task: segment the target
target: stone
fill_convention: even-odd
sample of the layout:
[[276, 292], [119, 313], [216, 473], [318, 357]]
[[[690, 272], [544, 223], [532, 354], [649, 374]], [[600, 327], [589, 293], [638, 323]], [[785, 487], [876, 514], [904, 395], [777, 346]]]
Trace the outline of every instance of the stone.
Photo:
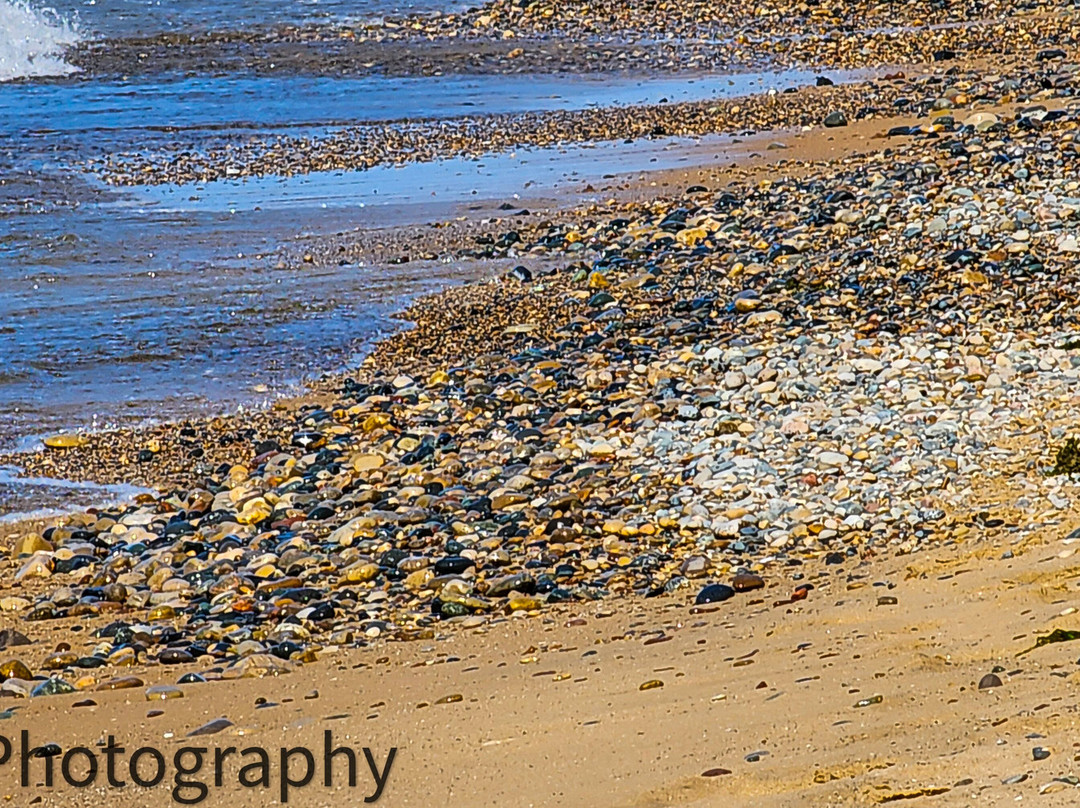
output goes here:
[[695, 603], [699, 605], [710, 603], [722, 602], [734, 597], [735, 591], [732, 587], [722, 584], [711, 584], [704, 587], [696, 596]]
[[758, 575], [751, 573], [739, 573], [734, 578], [732, 582], [732, 588], [737, 592], [746, 592], [764, 588], [765, 584], [764, 580]]
[[219, 733], [233, 726], [233, 722], [223, 717], [210, 721], [187, 733], [186, 737], [198, 737], [211, 735]]

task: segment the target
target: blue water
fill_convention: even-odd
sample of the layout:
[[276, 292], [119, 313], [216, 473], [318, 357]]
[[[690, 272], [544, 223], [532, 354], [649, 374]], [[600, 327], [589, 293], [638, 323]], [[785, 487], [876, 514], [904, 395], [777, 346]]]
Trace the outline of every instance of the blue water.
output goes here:
[[99, 37], [120, 37], [143, 36], [164, 32], [232, 31], [286, 24], [323, 23], [330, 21], [368, 21], [387, 16], [398, 16], [409, 13], [429, 13], [464, 8], [466, 4], [452, 0], [286, 0], [229, 0], [209, 4], [204, 0], [50, 0], [49, 5], [65, 18], [75, 21], [84, 33]]
[[[140, 144], [139, 132], [166, 129], [277, 129], [348, 124], [352, 122], [437, 118], [494, 113], [557, 110], [722, 98], [814, 84], [816, 71], [794, 69], [774, 72], [646, 78], [622, 76], [522, 75], [445, 76], [425, 78], [373, 77], [357, 78], [216, 76], [179, 79], [0, 85], [0, 135], [71, 133], [108, 138], [122, 132], [129, 143]], [[832, 74], [836, 80], [849, 80], [854, 74]]]

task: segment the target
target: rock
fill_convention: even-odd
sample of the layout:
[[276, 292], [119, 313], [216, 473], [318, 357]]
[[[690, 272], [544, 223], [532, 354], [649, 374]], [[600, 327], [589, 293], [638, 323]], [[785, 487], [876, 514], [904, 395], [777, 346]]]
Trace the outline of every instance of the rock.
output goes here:
[[219, 733], [230, 727], [234, 726], [233, 722], [223, 717], [208, 722], [193, 730], [187, 733], [186, 737], [197, 737], [211, 735]]
[[143, 687], [145, 684], [143, 680], [134, 676], [120, 677], [110, 679], [97, 685], [94, 689], [98, 691], [106, 691]]
[[291, 662], [269, 654], [255, 654], [238, 661], [226, 669], [222, 675], [224, 679], [257, 678], [281, 675], [293, 672], [296, 666]]
[[764, 588], [765, 584], [764, 580], [759, 576], [752, 573], [744, 572], [736, 575], [732, 582], [732, 588], [737, 592], [746, 592]]
[[688, 578], [698, 578], [707, 575], [710, 567], [709, 560], [703, 556], [691, 556], [684, 560], [680, 566], [680, 573]]
[[835, 111], [828, 113], [824, 119], [824, 126], [830, 128], [843, 127], [848, 125], [848, 120], [845, 114], [840, 111]]
[[15, 678], [29, 681], [34, 677], [27, 665], [19, 660], [8, 660], [0, 665], [0, 682], [4, 681], [11, 678]]
[[[32, 641], [25, 635], [17, 630], [8, 628], [0, 630], [0, 650], [11, 647], [30, 645]], [[0, 669], [1, 674], [3, 669]]]
[[981, 678], [978, 684], [978, 690], [995, 688], [1003, 686], [1002, 680], [995, 673], [988, 673]]
[[20, 581], [38, 578], [50, 578], [53, 574], [53, 567], [54, 563], [51, 554], [39, 552], [33, 555], [19, 570], [13, 580]]
[[32, 556], [36, 553], [41, 552], [52, 552], [54, 548], [52, 544], [36, 533], [28, 533], [19, 537], [13, 545], [10, 554], [12, 558], [18, 558], [28, 556]]
[[158, 658], [159, 662], [166, 665], [181, 664], [187, 664], [195, 661], [195, 657], [187, 651], [182, 649], [165, 649], [159, 653]]
[[725, 601], [735, 596], [735, 591], [732, 587], [722, 584], [711, 584], [704, 587], [698, 594], [695, 601], [698, 605]]
[[978, 112], [965, 119], [964, 125], [973, 127], [980, 132], [984, 132], [1000, 122], [1000, 118], [995, 114], [988, 112]]
[[384, 460], [380, 455], [367, 453], [369, 454], [357, 454], [352, 460], [352, 466], [354, 470], [360, 472], [369, 471], [381, 468], [384, 464]]
[[70, 449], [85, 446], [88, 442], [87, 438], [79, 435], [67, 434], [59, 434], [45, 437], [42, 442], [47, 448], [57, 450]]
[[58, 678], [51, 678], [34, 686], [31, 692], [31, 696], [35, 697], [57, 695], [71, 693], [77, 691], [74, 686], [62, 679]]
[[847, 456], [837, 452], [829, 451], [823, 451], [818, 456], [818, 460], [823, 466], [830, 467], [837, 467], [846, 466], [850, 460]]

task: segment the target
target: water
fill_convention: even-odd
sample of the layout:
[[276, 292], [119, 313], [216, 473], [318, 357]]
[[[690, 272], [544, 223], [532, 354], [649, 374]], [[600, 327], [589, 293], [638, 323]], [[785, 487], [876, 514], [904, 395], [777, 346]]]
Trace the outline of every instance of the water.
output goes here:
[[68, 513], [74, 508], [106, 505], [129, 500], [149, 490], [130, 485], [105, 485], [48, 478], [22, 476], [16, 468], [0, 466], [0, 525], [23, 519], [44, 519]]
[[[458, 159], [357, 172], [336, 172], [180, 187], [167, 185], [130, 189], [114, 198], [13, 217], [40, 219], [39, 226], [0, 236], [0, 275], [7, 293], [0, 298], [0, 413], [6, 422], [9, 441], [70, 427], [93, 428], [258, 402], [320, 372], [348, 364], [393, 326], [390, 316], [411, 296], [507, 270], [512, 262], [457, 262], [278, 270], [278, 247], [304, 232], [334, 233], [355, 228], [381, 228], [448, 220], [475, 206], [485, 215], [502, 215], [497, 204], [581, 193], [588, 182], [635, 167], [674, 168], [687, 158], [685, 141], [665, 140], [522, 151], [475, 160]], [[697, 145], [700, 161], [731, 162], [731, 147], [725, 138], [706, 138]]]
[[[446, 76], [426, 78], [373, 77], [357, 78], [321, 78], [297, 76], [230, 76], [61, 84], [16, 84], [0, 88], [0, 134], [56, 139], [57, 133], [93, 137], [92, 146], [116, 146], [115, 141], [142, 143], [146, 131], [277, 129], [314, 128], [363, 121], [438, 119], [456, 116], [691, 101], [735, 96], [813, 84], [817, 71], [791, 69], [773, 72], [648, 78], [558, 75], [526, 76], [516, 75]], [[858, 73], [833, 73], [834, 80], [852, 80]]]
[[49, 0], [56, 15], [77, 24], [84, 36], [99, 38], [121, 38], [145, 36], [163, 32], [239, 31], [276, 25], [376, 20], [385, 16], [395, 17], [410, 13], [427, 13], [454, 10], [465, 6], [453, 0], [285, 0], [234, 0], [209, 4], [204, 0]]

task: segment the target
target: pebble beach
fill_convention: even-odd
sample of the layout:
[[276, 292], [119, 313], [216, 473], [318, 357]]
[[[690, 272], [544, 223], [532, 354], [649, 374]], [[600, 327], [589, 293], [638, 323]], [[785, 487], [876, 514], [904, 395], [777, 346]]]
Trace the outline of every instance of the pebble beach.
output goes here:
[[[0, 91], [82, 92], [87, 84], [202, 70], [217, 77], [395, 81], [403, 77], [581, 77], [695, 82], [740, 71], [809, 71], [780, 85], [687, 99], [364, 117], [353, 120], [152, 126], [143, 137], [59, 138], [36, 169], [65, 184], [15, 186], [0, 217], [19, 246], [30, 215], [81, 215], [103, 199], [184, 199], [183, 227], [211, 228], [213, 252], [182, 260], [254, 277], [241, 324], [180, 332], [168, 409], [133, 399], [88, 429], [74, 403], [59, 422], [12, 403], [0, 495], [0, 735], [31, 727], [45, 745], [89, 745], [108, 732], [170, 749], [189, 736], [276, 746], [331, 729], [399, 750], [380, 801], [389, 804], [692, 806], [1074, 804], [1078, 778], [1076, 570], [1080, 395], [1080, 151], [1076, 9], [1069, 3], [737, 4], [494, 1], [481, 6], [203, 30], [124, 32], [63, 45], [70, 76], [20, 77]], [[0, 764], [0, 794], [14, 805], [143, 804], [170, 791], [20, 785]], [[246, 192], [261, 216], [229, 227], [196, 216], [204, 199]], [[220, 395], [196, 386], [224, 333], [232, 348]], [[204, 318], [176, 262], [179, 287], [154, 316]], [[265, 794], [232, 783], [211, 792], [209, 804], [266, 805]], [[13, 254], [21, 266], [50, 261], [60, 238]], [[266, 215], [296, 187], [319, 204]], [[288, 804], [322, 806], [335, 792], [296, 790]], [[27, 384], [43, 413], [55, 388]], [[473, 168], [498, 162], [477, 194]], [[466, 179], [434, 185], [445, 165]]]

